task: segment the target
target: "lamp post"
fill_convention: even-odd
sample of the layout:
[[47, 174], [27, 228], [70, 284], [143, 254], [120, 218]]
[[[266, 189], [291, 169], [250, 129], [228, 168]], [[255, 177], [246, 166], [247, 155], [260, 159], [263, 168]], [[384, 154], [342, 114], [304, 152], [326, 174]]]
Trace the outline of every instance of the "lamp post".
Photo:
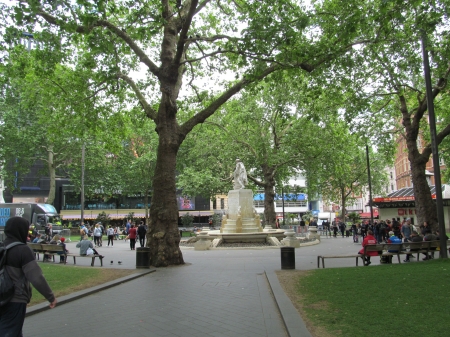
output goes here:
[[368, 176], [369, 194], [369, 203], [370, 209], [371, 223], [373, 226], [374, 221], [373, 212], [372, 199], [372, 195], [371, 176], [370, 168], [369, 153], [368, 146], [366, 143], [366, 154], [367, 166]]
[[285, 226], [285, 211], [284, 196], [284, 190], [283, 185], [281, 189], [282, 195], [282, 206], [283, 222], [283, 226]]
[[82, 147], [81, 169], [81, 195], [80, 206], [81, 211], [80, 218], [80, 225], [83, 223], [84, 219], [84, 183], [85, 163], [85, 142], [83, 142]]

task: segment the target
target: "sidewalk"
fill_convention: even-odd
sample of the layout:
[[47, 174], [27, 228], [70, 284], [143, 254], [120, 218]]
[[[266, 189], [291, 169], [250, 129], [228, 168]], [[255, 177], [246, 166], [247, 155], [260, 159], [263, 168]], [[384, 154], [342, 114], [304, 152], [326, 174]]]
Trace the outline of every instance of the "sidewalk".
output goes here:
[[[154, 272], [108, 289], [99, 291], [95, 293], [49, 310], [27, 317], [24, 326], [24, 336], [75, 336], [152, 336], [272, 336], [310, 336], [301, 318], [282, 290], [275, 273], [281, 266], [279, 249], [234, 249], [202, 251], [196, 251], [192, 249], [182, 249], [186, 265], [166, 268], [159, 268]], [[342, 238], [330, 239], [322, 238], [322, 244], [296, 249], [296, 269], [315, 269], [317, 265], [317, 255], [355, 253], [361, 247], [352, 243], [352, 238]], [[104, 268], [135, 268], [135, 251], [131, 251], [128, 244], [117, 240], [114, 247], [99, 247], [99, 252], [105, 256]], [[328, 263], [326, 267], [354, 266], [354, 259], [334, 259]], [[90, 265], [88, 259], [80, 259], [79, 265]], [[68, 243], [68, 250], [75, 251], [75, 243]], [[65, 268], [70, 268], [71, 262]], [[123, 264], [118, 265], [119, 259]]]

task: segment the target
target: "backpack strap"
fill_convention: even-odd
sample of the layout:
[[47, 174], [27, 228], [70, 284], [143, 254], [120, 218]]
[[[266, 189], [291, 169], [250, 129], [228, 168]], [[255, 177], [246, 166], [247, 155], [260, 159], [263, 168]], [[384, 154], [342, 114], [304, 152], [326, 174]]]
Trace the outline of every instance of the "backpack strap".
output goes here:
[[19, 245], [23, 245], [25, 243], [19, 242], [13, 242], [11, 243], [4, 248], [6, 250], [7, 250], [15, 246]]

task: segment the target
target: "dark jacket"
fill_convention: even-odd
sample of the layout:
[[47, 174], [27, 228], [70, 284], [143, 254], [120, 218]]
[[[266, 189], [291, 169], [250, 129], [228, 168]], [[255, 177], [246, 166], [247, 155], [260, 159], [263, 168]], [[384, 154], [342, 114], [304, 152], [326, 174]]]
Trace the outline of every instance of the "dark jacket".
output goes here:
[[139, 225], [137, 231], [137, 233], [141, 238], [145, 236], [146, 232], [146, 229], [144, 225]]
[[54, 301], [55, 297], [43, 275], [41, 269], [35, 259], [34, 254], [30, 248], [26, 245], [29, 226], [29, 222], [25, 219], [20, 217], [12, 217], [6, 222], [4, 234], [7, 235], [3, 245], [6, 246], [13, 242], [21, 242], [26, 244], [15, 246], [8, 250], [6, 262], [6, 267], [9, 274], [15, 285], [15, 294], [11, 302], [25, 303], [29, 303], [32, 295], [30, 284], [37, 290], [50, 302]]

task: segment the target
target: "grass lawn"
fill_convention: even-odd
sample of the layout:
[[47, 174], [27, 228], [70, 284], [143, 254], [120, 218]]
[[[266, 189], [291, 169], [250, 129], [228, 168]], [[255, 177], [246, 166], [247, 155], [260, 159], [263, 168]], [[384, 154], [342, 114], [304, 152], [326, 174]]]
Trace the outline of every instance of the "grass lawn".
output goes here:
[[319, 269], [290, 275], [296, 279], [293, 283], [291, 299], [300, 312], [314, 336], [376, 337], [381, 336], [411, 337], [418, 336], [450, 336], [449, 328], [447, 325], [450, 309], [450, 259], [439, 260], [365, 267]]
[[[136, 273], [136, 270], [118, 269], [107, 269], [87, 267], [70, 266], [46, 264], [40, 263], [40, 266], [46, 279], [57, 298], [61, 296], [94, 286], [119, 278], [135, 273]], [[33, 289], [33, 295], [29, 305], [34, 305], [46, 301], [43, 297], [37, 290]]]

